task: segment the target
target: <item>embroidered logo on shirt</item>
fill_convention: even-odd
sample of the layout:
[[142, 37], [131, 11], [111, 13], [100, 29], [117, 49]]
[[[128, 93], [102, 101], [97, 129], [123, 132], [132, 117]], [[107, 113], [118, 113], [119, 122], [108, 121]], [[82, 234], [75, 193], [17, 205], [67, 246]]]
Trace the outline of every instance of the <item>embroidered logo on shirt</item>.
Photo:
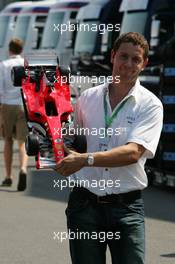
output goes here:
[[135, 117], [131, 116], [127, 116], [126, 118], [129, 124], [131, 124], [135, 121]]

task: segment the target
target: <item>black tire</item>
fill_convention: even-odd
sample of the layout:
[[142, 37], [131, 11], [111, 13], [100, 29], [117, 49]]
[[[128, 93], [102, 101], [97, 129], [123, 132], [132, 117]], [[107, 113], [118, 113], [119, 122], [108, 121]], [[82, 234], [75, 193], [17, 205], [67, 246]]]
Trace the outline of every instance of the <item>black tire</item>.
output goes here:
[[69, 84], [70, 73], [70, 69], [69, 69], [65, 67], [62, 66], [59, 68], [61, 76], [64, 77], [65, 77], [67, 83]]
[[22, 79], [25, 78], [25, 70], [23, 66], [16, 66], [12, 68], [11, 72], [11, 76], [12, 82], [15, 87], [21, 86], [22, 84]]
[[73, 147], [77, 152], [82, 153], [86, 153], [87, 151], [87, 143], [86, 136], [84, 135], [75, 135], [74, 141], [73, 143]]
[[33, 134], [29, 134], [26, 138], [25, 146], [27, 155], [30, 156], [36, 156], [38, 154], [39, 150], [39, 140], [37, 135]]

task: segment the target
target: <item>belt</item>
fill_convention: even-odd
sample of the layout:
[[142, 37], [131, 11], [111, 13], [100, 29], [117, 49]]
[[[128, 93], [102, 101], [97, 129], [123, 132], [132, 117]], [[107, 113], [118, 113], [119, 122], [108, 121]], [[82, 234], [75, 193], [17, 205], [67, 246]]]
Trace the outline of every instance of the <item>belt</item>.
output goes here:
[[140, 199], [142, 196], [142, 192], [139, 190], [133, 191], [126, 193], [116, 194], [112, 194], [104, 196], [98, 196], [95, 194], [91, 192], [87, 189], [82, 187], [78, 187], [76, 185], [73, 189], [73, 191], [81, 193], [83, 197], [84, 197], [90, 201], [101, 204], [110, 204], [119, 202], [130, 203], [137, 199]]

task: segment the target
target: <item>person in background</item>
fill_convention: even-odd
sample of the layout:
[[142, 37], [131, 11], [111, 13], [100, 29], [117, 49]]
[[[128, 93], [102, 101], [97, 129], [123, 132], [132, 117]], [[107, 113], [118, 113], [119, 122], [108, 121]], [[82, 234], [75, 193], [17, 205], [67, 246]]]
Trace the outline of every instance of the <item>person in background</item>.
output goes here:
[[[162, 104], [158, 98], [140, 84], [138, 77], [147, 64], [149, 47], [147, 42], [143, 36], [136, 32], [131, 32], [123, 34], [115, 41], [111, 55], [111, 62], [113, 65], [112, 73], [113, 81], [109, 83], [94, 87], [83, 92], [78, 101], [75, 113], [75, 126], [78, 124], [80, 128], [88, 129], [87, 138], [87, 153], [80, 154], [65, 147], [67, 155], [64, 159], [57, 163], [57, 172], [66, 177], [70, 175], [77, 185], [73, 189], [70, 195], [66, 212], [68, 230], [74, 235], [74, 239], [70, 239], [70, 251], [73, 264], [106, 264], [106, 249], [108, 245], [111, 255], [112, 264], [145, 264], [145, 236], [144, 213], [144, 204], [142, 196], [142, 190], [148, 186], [147, 176], [144, 170], [144, 166], [146, 159], [154, 157], [160, 136], [163, 122], [163, 109]], [[104, 136], [94, 134], [94, 127], [97, 131], [104, 127]], [[100, 186], [100, 181], [104, 181], [103, 189]], [[89, 184], [82, 187], [86, 180]], [[120, 75], [120, 82], [116, 81]]]
[[13, 143], [15, 138], [18, 142], [19, 154], [19, 163], [20, 169], [19, 174], [18, 185], [17, 187], [18, 191], [24, 191], [26, 187], [26, 183], [27, 169], [28, 158], [25, 151], [25, 140], [27, 133], [27, 127], [20, 89], [20, 87], [14, 87], [11, 78], [11, 70], [13, 66], [17, 66], [24, 65], [24, 60], [21, 55], [23, 48], [23, 42], [19, 39], [15, 38], [10, 41], [9, 46], [9, 59], [0, 62], [0, 97], [2, 120], [2, 135], [4, 139], [4, 159], [6, 172], [6, 176], [3, 181], [1, 186], [11, 186], [13, 182], [12, 170], [13, 148]]

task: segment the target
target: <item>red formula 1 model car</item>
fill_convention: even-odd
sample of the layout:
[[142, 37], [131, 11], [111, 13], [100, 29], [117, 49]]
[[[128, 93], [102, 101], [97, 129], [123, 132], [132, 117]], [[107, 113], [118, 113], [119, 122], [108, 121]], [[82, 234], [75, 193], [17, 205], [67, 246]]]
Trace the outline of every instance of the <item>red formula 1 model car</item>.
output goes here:
[[[73, 111], [70, 98], [71, 98], [68, 79], [70, 74], [68, 70], [60, 67], [57, 57], [52, 55], [46, 56], [40, 55], [36, 60], [35, 56], [30, 55], [29, 57], [25, 59], [24, 67], [20, 66], [13, 67], [12, 72], [12, 78], [14, 86], [21, 86], [21, 92], [28, 125], [29, 133], [26, 139], [26, 151], [29, 156], [36, 156], [36, 169], [47, 168], [54, 168], [57, 162], [65, 156], [63, 145], [62, 129], [64, 124], [69, 122], [70, 115]], [[86, 141], [84, 136], [74, 136], [72, 141], [68, 143], [79, 152], [86, 152]]]

